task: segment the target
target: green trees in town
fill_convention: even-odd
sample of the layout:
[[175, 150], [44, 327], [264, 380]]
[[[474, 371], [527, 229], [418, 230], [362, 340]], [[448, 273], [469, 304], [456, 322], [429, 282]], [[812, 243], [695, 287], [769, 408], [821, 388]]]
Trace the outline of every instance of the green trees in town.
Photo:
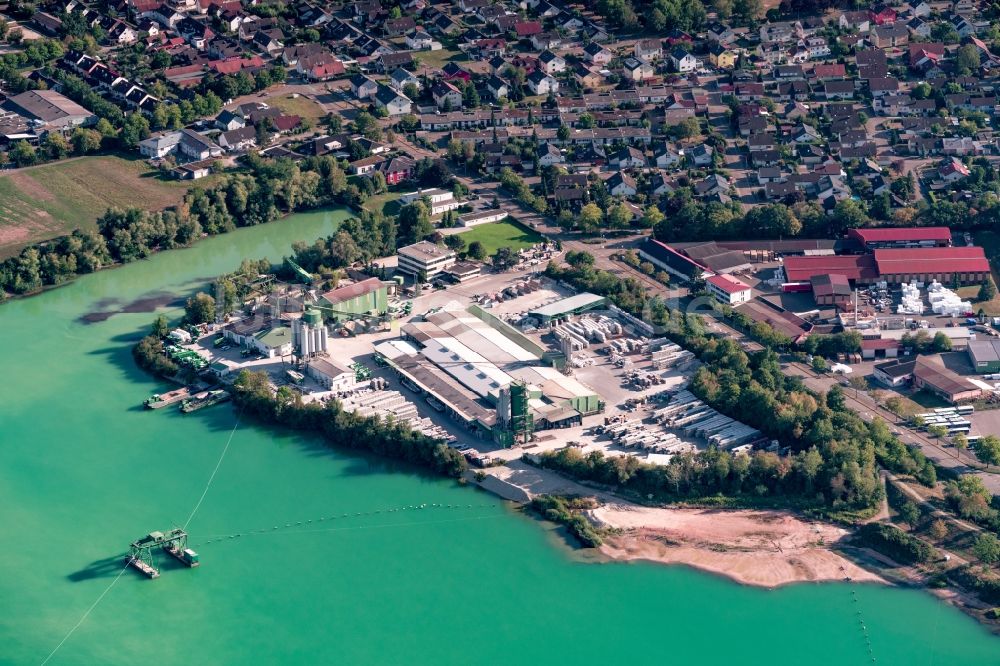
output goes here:
[[398, 235], [401, 244], [406, 245], [415, 243], [426, 238], [434, 233], [434, 228], [430, 221], [430, 216], [427, 206], [421, 201], [415, 201], [402, 207], [399, 212], [398, 219]]
[[185, 322], [192, 324], [208, 323], [215, 320], [216, 312], [216, 303], [214, 298], [210, 295], [203, 292], [200, 292], [187, 299], [185, 306]]
[[991, 278], [988, 278], [983, 281], [978, 292], [977, 299], [979, 301], [989, 301], [996, 297], [997, 293], [997, 289]]
[[976, 455], [979, 460], [987, 465], [987, 467], [1000, 464], [1000, 439], [995, 435], [986, 435], [975, 441], [971, 446]]

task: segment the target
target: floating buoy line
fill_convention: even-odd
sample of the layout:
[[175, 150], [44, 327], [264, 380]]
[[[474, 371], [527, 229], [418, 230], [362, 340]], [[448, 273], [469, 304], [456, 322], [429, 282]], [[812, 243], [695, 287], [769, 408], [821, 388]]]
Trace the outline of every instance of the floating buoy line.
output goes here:
[[[850, 590], [856, 613], [855, 618], [856, 616], [861, 634], [864, 639], [868, 656], [872, 663], [877, 663], [873, 650], [868, 630], [860, 606], [860, 601], [858, 597], [856, 589], [853, 585]], [[842, 565], [841, 570], [845, 572], [845, 580], [851, 583], [851, 578], [846, 575], [846, 571]]]
[[407, 505], [371, 511], [340, 513], [301, 521], [291, 522], [226, 534], [203, 535], [200, 541], [195, 545], [199, 547], [215, 543], [246, 537], [276, 534], [298, 534], [317, 533], [348, 530], [375, 529], [472, 520], [477, 520], [505, 515], [504, 513], [451, 518], [438, 520], [402, 522], [367, 525], [348, 525], [330, 528], [312, 529], [298, 529], [338, 521], [408, 512], [412, 513], [424, 511], [431, 513], [443, 512], [447, 510], [470, 510], [496, 507], [496, 504], [457, 504], [424, 503], [412, 505]]

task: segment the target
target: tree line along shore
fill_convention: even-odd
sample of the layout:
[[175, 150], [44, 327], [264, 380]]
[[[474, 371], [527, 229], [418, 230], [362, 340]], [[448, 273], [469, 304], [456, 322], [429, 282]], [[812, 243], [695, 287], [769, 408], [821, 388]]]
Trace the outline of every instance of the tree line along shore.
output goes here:
[[[74, 230], [71, 234], [24, 248], [18, 255], [0, 262], [0, 299], [36, 293], [47, 287], [63, 284], [79, 275], [142, 259], [159, 251], [187, 246], [204, 237], [213, 236], [239, 228], [272, 222], [294, 212], [341, 205], [360, 210], [360, 218], [344, 221], [342, 239], [354, 239], [339, 255], [343, 265], [393, 254], [398, 247], [420, 240], [434, 231], [420, 201], [403, 208], [398, 217], [360, 209], [361, 203], [386, 186], [368, 178], [349, 179], [340, 162], [330, 156], [312, 157], [296, 163], [286, 159], [270, 160], [251, 153], [240, 170], [225, 173], [210, 188], [191, 188], [180, 205], [154, 212], [136, 208], [110, 209], [97, 220], [97, 230]], [[421, 186], [431, 187], [450, 186], [455, 179], [442, 162], [426, 159], [417, 163], [415, 179]]]

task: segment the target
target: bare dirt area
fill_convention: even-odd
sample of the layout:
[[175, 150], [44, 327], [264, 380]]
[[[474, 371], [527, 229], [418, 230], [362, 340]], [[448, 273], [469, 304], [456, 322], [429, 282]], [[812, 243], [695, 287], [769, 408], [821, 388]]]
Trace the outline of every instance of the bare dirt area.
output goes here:
[[620, 529], [621, 533], [607, 538], [601, 549], [606, 556], [620, 560], [645, 560], [671, 564], [683, 564], [722, 575], [744, 584], [771, 587], [797, 582], [843, 580], [885, 582], [882, 578], [862, 568], [830, 549], [848, 534], [846, 530], [828, 524], [807, 522], [787, 512], [769, 511], [648, 508], [625, 504], [601, 506], [589, 512], [589, 517], [600, 526]]

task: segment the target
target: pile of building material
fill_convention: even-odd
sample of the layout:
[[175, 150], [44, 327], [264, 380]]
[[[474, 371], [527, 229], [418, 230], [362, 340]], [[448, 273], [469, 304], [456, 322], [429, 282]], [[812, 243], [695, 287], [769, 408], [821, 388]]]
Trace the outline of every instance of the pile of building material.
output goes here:
[[625, 355], [635, 353], [641, 350], [644, 345], [641, 339], [625, 338], [613, 340], [609, 341], [609, 348], [610, 352]]
[[630, 420], [597, 427], [598, 432], [606, 434], [619, 446], [623, 448], [635, 448], [649, 452], [665, 454], [674, 454], [697, 450], [692, 444], [682, 441], [676, 434], [653, 431], [639, 420]]
[[391, 416], [395, 421], [406, 423], [410, 428], [427, 436], [449, 442], [454, 441], [455, 438], [428, 418], [422, 418], [418, 415], [416, 406], [398, 391], [375, 390], [356, 394], [341, 400], [341, 404], [346, 411], [352, 411], [364, 417], [377, 416], [383, 418]]
[[668, 405], [655, 411], [652, 418], [669, 427], [681, 430], [687, 435], [700, 438], [722, 449], [727, 449], [760, 440], [764, 437], [760, 431], [719, 413], [686, 390], [675, 393]]
[[556, 328], [556, 335], [560, 337], [567, 335], [582, 342], [585, 348], [590, 342], [600, 344], [606, 342], [611, 338], [619, 336], [624, 332], [620, 323], [609, 317], [601, 315], [582, 317], [575, 321], [565, 322]]
[[639, 389], [644, 389], [656, 385], [664, 384], [665, 380], [659, 374], [636, 370], [632, 370], [626, 376], [626, 381]]
[[931, 304], [932, 311], [937, 314], [953, 317], [963, 316], [973, 310], [971, 302], [961, 300], [956, 293], [946, 288], [935, 280], [928, 287], [928, 297]]
[[925, 308], [919, 287], [909, 283], [904, 283], [902, 286], [902, 300], [897, 309], [897, 313], [918, 315], [923, 314]]
[[668, 369], [685, 365], [695, 360], [694, 354], [673, 343], [668, 343], [651, 352], [651, 359], [653, 367], [657, 369]]

